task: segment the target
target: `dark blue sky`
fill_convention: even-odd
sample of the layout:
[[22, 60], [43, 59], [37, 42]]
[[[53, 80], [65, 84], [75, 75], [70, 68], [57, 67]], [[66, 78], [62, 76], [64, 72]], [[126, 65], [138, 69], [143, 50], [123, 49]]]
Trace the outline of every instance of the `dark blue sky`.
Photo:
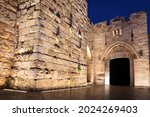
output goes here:
[[[145, 10], [148, 12], [148, 22], [149, 26], [147, 27], [150, 27], [150, 4], [150, 0], [88, 0], [88, 15], [90, 19], [93, 23], [95, 23], [111, 19], [117, 16], [124, 16], [128, 17], [131, 13], [137, 12]], [[149, 35], [150, 33], [150, 28], [149, 29]]]

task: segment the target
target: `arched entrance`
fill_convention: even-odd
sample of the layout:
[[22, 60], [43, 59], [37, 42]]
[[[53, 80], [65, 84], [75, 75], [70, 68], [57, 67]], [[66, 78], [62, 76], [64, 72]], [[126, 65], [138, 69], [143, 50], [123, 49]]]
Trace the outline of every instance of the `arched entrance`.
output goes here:
[[118, 85], [129, 86], [130, 84], [130, 62], [128, 58], [116, 58], [118, 59], [114, 59], [110, 60], [110, 85]]
[[[134, 60], [138, 58], [138, 54], [132, 46], [127, 43], [118, 41], [109, 46], [105, 51], [102, 56], [101, 61], [105, 62], [104, 63], [105, 69], [105, 75], [104, 77], [105, 81], [105, 85], [128, 85], [133, 86], [134, 84]], [[113, 79], [115, 76], [118, 80], [114, 81]], [[126, 69], [125, 67], [121, 68], [118, 68], [121, 66], [126, 66]], [[127, 79], [123, 78], [124, 76], [128, 78]], [[115, 75], [114, 72], [117, 72]], [[122, 71], [118, 71], [121, 70], [122, 68]], [[119, 80], [120, 80], [122, 81], [119, 82]], [[127, 76], [124, 75], [128, 74], [127, 75]], [[118, 83], [116, 82], [118, 81]], [[126, 80], [128, 81], [125, 81]]]

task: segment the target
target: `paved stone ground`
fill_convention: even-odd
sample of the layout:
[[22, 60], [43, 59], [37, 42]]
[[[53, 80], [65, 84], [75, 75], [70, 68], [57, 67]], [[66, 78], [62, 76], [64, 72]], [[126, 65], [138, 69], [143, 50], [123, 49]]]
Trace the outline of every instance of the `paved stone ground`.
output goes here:
[[3, 100], [136, 100], [149, 100], [150, 98], [150, 88], [148, 87], [133, 87], [115, 86], [99, 86], [93, 85], [95, 86], [76, 88], [70, 89], [52, 90], [45, 92], [24, 92], [12, 91], [0, 90], [0, 99]]

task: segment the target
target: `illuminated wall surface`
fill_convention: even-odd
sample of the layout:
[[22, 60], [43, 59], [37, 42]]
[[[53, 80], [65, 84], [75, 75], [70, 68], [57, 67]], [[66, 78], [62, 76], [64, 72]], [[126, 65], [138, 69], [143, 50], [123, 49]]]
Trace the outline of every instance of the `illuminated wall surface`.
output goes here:
[[114, 59], [125, 58], [129, 60], [129, 71], [127, 76], [130, 78], [129, 85], [134, 86], [149, 86], [149, 51], [147, 25], [147, 16], [146, 12], [142, 12], [131, 14], [127, 22], [122, 16], [111, 20], [109, 26], [106, 22], [102, 22], [95, 25], [91, 24], [87, 16], [87, 1], [85, 0], [34, 0], [0, 0], [0, 85], [3, 89], [4, 87], [17, 89], [38, 91], [39, 90], [44, 90], [58, 88], [63, 88], [81, 86], [85, 86], [92, 83], [110, 85], [110, 75], [112, 72], [110, 68], [110, 61]]

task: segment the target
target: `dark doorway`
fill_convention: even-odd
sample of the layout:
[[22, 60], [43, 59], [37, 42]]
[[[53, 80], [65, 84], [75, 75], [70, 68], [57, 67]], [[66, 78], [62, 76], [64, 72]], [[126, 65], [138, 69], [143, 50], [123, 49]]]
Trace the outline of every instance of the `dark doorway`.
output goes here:
[[118, 85], [129, 86], [130, 84], [130, 63], [128, 58], [116, 58], [118, 59], [114, 59], [110, 61], [110, 85]]

